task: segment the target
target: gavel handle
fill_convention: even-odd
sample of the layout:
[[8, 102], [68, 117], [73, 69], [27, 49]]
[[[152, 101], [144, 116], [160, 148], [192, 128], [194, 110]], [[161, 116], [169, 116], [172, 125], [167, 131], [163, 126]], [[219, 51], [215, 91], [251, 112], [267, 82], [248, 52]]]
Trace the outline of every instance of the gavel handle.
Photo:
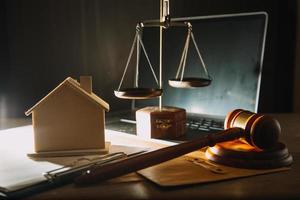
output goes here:
[[118, 161], [117, 162], [91, 169], [81, 175], [75, 179], [75, 184], [82, 185], [89, 184], [113, 178], [133, 172], [167, 161], [191, 152], [199, 149], [206, 146], [212, 146], [220, 142], [228, 141], [240, 138], [244, 135], [243, 129], [239, 128], [231, 128], [226, 130], [213, 134], [201, 138], [196, 140], [186, 142], [176, 145], [156, 150], [136, 156]]

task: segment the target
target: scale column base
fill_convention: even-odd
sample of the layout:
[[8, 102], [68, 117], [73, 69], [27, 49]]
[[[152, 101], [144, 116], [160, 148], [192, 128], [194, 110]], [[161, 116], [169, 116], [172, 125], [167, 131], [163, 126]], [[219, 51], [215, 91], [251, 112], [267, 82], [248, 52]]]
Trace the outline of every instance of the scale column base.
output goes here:
[[171, 107], [163, 107], [160, 109], [156, 106], [150, 106], [137, 110], [136, 113], [137, 131], [137, 135], [144, 138], [170, 139], [177, 138], [185, 134], [186, 114], [185, 110], [181, 108]]

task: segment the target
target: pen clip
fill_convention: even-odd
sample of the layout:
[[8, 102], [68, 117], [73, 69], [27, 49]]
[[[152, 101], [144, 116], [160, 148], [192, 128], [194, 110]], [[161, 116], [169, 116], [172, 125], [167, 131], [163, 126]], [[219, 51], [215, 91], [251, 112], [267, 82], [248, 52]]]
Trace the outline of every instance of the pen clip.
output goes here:
[[[79, 173], [84, 171], [94, 166], [102, 165], [119, 159], [124, 158], [127, 156], [124, 152], [116, 152], [92, 159], [84, 157], [80, 158], [69, 164], [65, 166], [60, 167], [56, 169], [51, 170], [42, 174], [48, 179], [46, 180], [53, 181], [58, 178], [66, 175], [70, 175]], [[89, 161], [89, 163], [87, 164], [77, 165], [82, 161]]]

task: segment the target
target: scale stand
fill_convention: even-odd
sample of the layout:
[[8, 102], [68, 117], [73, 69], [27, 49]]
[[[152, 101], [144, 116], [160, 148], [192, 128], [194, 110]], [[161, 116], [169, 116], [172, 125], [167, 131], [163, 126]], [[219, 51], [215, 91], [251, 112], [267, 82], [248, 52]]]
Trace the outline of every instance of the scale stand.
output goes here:
[[[141, 109], [136, 112], [137, 128], [137, 135], [148, 138], [175, 138], [184, 135], [185, 131], [186, 113], [184, 109], [172, 107], [162, 107], [162, 95], [163, 91], [162, 88], [163, 82], [162, 78], [163, 42], [163, 29], [166, 29], [170, 27], [180, 27], [187, 28], [188, 32], [181, 58], [175, 78], [169, 80], [169, 85], [178, 88], [196, 88], [210, 85], [212, 80], [209, 74], [200, 52], [192, 31], [192, 25], [188, 22], [180, 22], [172, 21], [169, 14], [169, 0], [160, 0], [160, 21], [146, 21], [138, 23], [136, 27], [136, 32], [126, 65], [118, 89], [114, 91], [115, 96], [124, 99], [147, 99], [159, 97], [159, 107], [148, 107]], [[140, 35], [145, 27], [159, 27], [160, 32], [159, 53], [159, 79], [157, 78]], [[184, 77], [185, 67], [186, 69], [186, 63], [190, 40], [192, 40], [206, 77]], [[157, 85], [156, 87], [150, 88], [140, 87], [139, 83], [139, 66], [140, 50], [141, 48], [146, 57], [147, 61]], [[122, 84], [132, 57], [135, 45], [136, 47], [137, 56], [136, 70], [135, 83], [133, 88], [122, 88]]]

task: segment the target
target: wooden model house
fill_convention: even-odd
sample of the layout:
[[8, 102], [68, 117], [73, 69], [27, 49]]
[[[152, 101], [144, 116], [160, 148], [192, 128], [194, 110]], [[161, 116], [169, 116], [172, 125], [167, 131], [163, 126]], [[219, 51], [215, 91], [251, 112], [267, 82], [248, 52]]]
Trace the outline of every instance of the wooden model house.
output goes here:
[[97, 151], [105, 149], [104, 127], [105, 121], [105, 111], [109, 111], [109, 104], [107, 103], [92, 92], [92, 78], [88, 76], [82, 76], [80, 79], [80, 83], [70, 77], [66, 79], [47, 95], [25, 113], [27, 116], [32, 114], [32, 120], [33, 124], [35, 149], [36, 153], [74, 151]]

